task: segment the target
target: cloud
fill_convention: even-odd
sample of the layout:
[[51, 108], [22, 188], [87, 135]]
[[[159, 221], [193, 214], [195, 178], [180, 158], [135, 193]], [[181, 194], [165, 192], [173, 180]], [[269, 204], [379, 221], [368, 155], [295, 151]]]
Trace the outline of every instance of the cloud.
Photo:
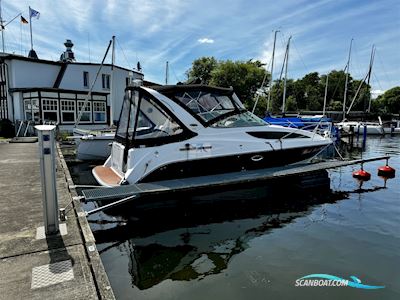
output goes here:
[[206, 43], [209, 44], [213, 44], [214, 42], [214, 40], [213, 39], [205, 38], [200, 38], [202, 39], [198, 39], [198, 42], [202, 44]]
[[385, 91], [383, 90], [378, 89], [376, 90], [371, 90], [371, 97], [372, 99], [376, 99], [379, 96], [383, 94], [384, 94]]
[[[34, 46], [40, 58], [57, 60], [64, 48], [63, 43], [67, 38], [72, 39], [77, 61], [100, 62], [111, 36], [117, 35], [116, 63], [125, 67], [135, 67], [137, 60], [141, 62], [146, 77], [162, 83], [166, 60], [170, 63], [179, 78], [184, 77], [193, 60], [202, 56], [213, 56], [219, 60], [240, 60], [259, 59], [270, 66], [273, 42], [273, 30], [280, 29], [276, 45], [274, 68], [274, 79], [280, 75], [287, 39], [292, 34], [288, 70], [290, 78], [299, 78], [310, 72], [317, 71], [323, 74], [333, 69], [342, 69], [346, 61], [350, 38], [354, 36], [351, 71], [355, 78], [363, 77], [369, 62], [372, 42], [377, 45], [377, 53], [371, 83], [374, 90], [384, 90], [400, 84], [400, 61], [398, 57], [400, 20], [398, 16], [400, 5], [398, 0], [365, 1], [349, 0], [320, 0], [311, 2], [307, 0], [282, 0], [279, 5], [267, 6], [264, 1], [254, 1], [251, 6], [244, 0], [233, 1], [197, 0], [188, 1], [180, 0], [84, 0], [57, 1], [51, 0], [3, 1], [2, 18], [10, 20], [21, 11], [27, 19], [29, 5], [41, 13], [40, 20], [32, 21]], [[29, 26], [20, 25], [18, 18], [5, 28], [5, 48], [7, 52], [27, 55], [30, 48]], [[210, 45], [217, 42], [218, 47]]]

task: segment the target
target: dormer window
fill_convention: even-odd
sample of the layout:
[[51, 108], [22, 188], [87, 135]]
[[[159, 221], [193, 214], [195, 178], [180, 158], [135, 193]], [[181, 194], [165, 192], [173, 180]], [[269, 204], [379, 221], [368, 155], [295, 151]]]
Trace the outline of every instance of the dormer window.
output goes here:
[[108, 74], [102, 74], [102, 88], [104, 89], [108, 89], [109, 91], [110, 87], [110, 75]]
[[89, 72], [85, 71], [83, 73], [83, 86], [86, 88], [90, 87], [89, 86]]

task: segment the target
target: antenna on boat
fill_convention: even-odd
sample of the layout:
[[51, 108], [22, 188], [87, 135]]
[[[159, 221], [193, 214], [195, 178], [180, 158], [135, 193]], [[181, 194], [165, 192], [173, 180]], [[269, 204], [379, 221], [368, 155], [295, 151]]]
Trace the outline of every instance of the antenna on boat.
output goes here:
[[348, 84], [349, 71], [351, 54], [352, 44], [354, 39], [352, 37], [350, 44], [349, 50], [347, 63], [345, 69], [346, 67], [346, 74], [345, 87], [343, 103], [343, 114], [342, 118], [344, 121], [346, 114], [346, 100], [347, 96]]
[[285, 112], [286, 94], [287, 75], [288, 66], [289, 54], [290, 41], [292, 37], [291, 35], [288, 40], [286, 48], [285, 57], [284, 63], [286, 63], [285, 68], [285, 73], [284, 86], [283, 95], [282, 112], [282, 116], [284, 116]]

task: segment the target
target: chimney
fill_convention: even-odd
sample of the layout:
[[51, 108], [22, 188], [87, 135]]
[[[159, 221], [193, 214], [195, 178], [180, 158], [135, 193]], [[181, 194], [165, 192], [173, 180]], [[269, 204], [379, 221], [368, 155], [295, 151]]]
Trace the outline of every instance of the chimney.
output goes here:
[[66, 48], [66, 50], [61, 54], [60, 59], [61, 62], [73, 62], [75, 61], [75, 57], [74, 54], [72, 50], [73, 45], [74, 45], [70, 39], [67, 39], [64, 44]]

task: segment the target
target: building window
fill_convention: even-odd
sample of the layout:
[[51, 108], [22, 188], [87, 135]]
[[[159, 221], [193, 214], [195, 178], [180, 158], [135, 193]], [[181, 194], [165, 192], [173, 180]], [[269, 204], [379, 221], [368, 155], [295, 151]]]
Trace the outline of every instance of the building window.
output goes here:
[[93, 108], [94, 122], [97, 123], [105, 123], [106, 121], [106, 102], [102, 102], [94, 101], [93, 104]]
[[128, 77], [126, 77], [126, 86], [127, 88], [130, 84], [130, 78]]
[[37, 99], [25, 99], [24, 102], [24, 108], [25, 120], [30, 121], [40, 122], [39, 104], [39, 100]]
[[[80, 123], [90, 123], [92, 118], [91, 117], [91, 104], [88, 100], [88, 103], [87, 101], [84, 111], [83, 108], [85, 101], [78, 100], [78, 115], [81, 113]], [[80, 112], [82, 111], [82, 113]]]
[[44, 122], [54, 122], [58, 123], [58, 100], [54, 99], [42, 99], [42, 118]]
[[102, 88], [105, 89], [110, 89], [110, 75], [108, 74], [102, 74]]
[[61, 122], [64, 123], [74, 123], [75, 121], [75, 101], [73, 100], [61, 100]]
[[89, 72], [85, 71], [83, 73], [83, 86], [87, 88], [89, 87]]

